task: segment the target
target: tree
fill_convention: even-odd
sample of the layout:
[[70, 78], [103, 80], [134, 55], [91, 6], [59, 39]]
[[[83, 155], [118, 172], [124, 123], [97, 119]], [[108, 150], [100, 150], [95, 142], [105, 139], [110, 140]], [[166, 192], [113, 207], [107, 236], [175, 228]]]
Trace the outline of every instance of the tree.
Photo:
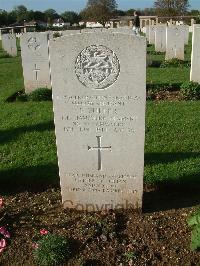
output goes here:
[[130, 9], [125, 12], [127, 16], [133, 16], [135, 11], [137, 10], [134, 9]]
[[188, 9], [190, 5], [189, 4], [189, 0], [156, 0], [154, 3], [154, 5], [156, 9], [157, 14], [163, 16], [178, 16], [184, 15], [186, 14]]
[[28, 12], [27, 8], [23, 5], [19, 5], [18, 7], [17, 5], [14, 9], [14, 13], [15, 13], [17, 18], [17, 22], [23, 21], [27, 19]]
[[80, 17], [79, 16], [76, 12], [70, 11], [65, 11], [65, 12], [61, 14], [62, 19], [63, 17], [64, 22], [70, 22], [71, 25], [75, 23], [78, 23], [80, 21]]
[[92, 20], [100, 23], [105, 27], [106, 22], [108, 22], [113, 15], [115, 10], [116, 10], [117, 6], [116, 0], [88, 0], [86, 7], [80, 14], [82, 18], [88, 20]]
[[53, 21], [53, 20], [59, 17], [57, 13], [54, 9], [46, 9], [48, 10], [44, 11], [46, 20], [50, 25]]

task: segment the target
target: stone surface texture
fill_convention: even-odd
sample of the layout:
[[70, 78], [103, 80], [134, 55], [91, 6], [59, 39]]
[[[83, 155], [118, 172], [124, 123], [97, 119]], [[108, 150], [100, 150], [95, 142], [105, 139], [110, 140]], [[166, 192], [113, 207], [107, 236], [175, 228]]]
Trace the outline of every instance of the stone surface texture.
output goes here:
[[160, 52], [165, 52], [166, 50], [166, 26], [164, 25], [162, 26], [160, 25], [155, 27], [155, 51]]
[[142, 208], [143, 185], [144, 153], [145, 123], [146, 79], [146, 38], [118, 33], [99, 33], [86, 33], [71, 35], [50, 41], [51, 68], [55, 127], [62, 195], [64, 207], [73, 208], [81, 210], [95, 211], [122, 208]]
[[191, 67], [190, 80], [196, 82], [200, 83], [200, 24], [194, 24], [193, 27], [193, 31], [192, 48], [191, 63]]
[[26, 33], [21, 36], [20, 40], [23, 71], [25, 90], [27, 94], [33, 91], [38, 88], [47, 88], [51, 89], [50, 73], [49, 52], [48, 41], [49, 43], [48, 37], [48, 33]]
[[184, 33], [180, 28], [180, 26], [169, 26], [171, 27], [167, 27], [166, 34], [166, 55], [165, 59], [168, 60], [175, 58], [182, 60], [184, 60], [184, 41], [185, 37]]

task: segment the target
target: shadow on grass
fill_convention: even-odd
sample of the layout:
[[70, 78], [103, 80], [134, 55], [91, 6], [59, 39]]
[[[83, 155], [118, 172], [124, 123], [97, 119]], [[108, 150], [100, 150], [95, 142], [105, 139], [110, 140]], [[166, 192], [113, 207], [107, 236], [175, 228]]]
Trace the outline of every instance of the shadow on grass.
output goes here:
[[187, 159], [191, 159], [200, 158], [200, 152], [184, 152], [186, 153], [181, 152], [173, 153], [175, 152], [171, 153], [145, 153], [145, 164], [149, 165], [153, 164], [166, 163], [170, 163], [178, 161], [186, 160]]
[[9, 142], [15, 140], [20, 135], [24, 133], [35, 131], [41, 132], [44, 131], [49, 131], [54, 129], [54, 123], [53, 121], [49, 121], [45, 123], [43, 123], [32, 125], [22, 127], [7, 129], [9, 130], [0, 130], [0, 142], [1, 144]]
[[[144, 192], [143, 203], [143, 211], [146, 212], [165, 211], [163, 210], [177, 209], [195, 206], [200, 204], [200, 172], [199, 172], [188, 175], [180, 176], [178, 180], [165, 180], [162, 182], [150, 185], [146, 185]], [[193, 159], [200, 158], [200, 153], [196, 152], [188, 152], [184, 153], [179, 152], [175, 153], [145, 153], [145, 165], [161, 164], [165, 164], [179, 161], [183, 161], [189, 159]]]
[[0, 171], [0, 193], [5, 194], [14, 194], [14, 193], [27, 191], [34, 192], [41, 192], [49, 188], [54, 187], [59, 187], [59, 173], [57, 164], [48, 164], [46, 165], [41, 165], [23, 168], [16, 168], [8, 170], [2, 171]]

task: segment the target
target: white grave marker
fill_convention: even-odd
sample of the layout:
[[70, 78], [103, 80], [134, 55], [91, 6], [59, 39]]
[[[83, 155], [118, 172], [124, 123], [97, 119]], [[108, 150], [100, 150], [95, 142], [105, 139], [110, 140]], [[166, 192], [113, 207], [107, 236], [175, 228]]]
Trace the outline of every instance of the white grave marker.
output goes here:
[[83, 210], [96, 211], [120, 208], [142, 208], [144, 154], [146, 83], [146, 45], [145, 38], [126, 34], [97, 32], [99, 33], [85, 33], [66, 36], [50, 41], [50, 50], [53, 96], [54, 114], [60, 177], [61, 181], [62, 199], [65, 207]]
[[196, 24], [194, 24], [193, 27], [193, 31], [192, 48], [191, 65], [191, 67], [190, 80], [196, 82], [200, 83], [200, 25]]
[[27, 33], [22, 35], [20, 39], [23, 70], [25, 89], [26, 93], [29, 93], [34, 90], [38, 88], [47, 88], [51, 89], [50, 74], [49, 56], [48, 37], [48, 33]]
[[179, 27], [180, 26], [169, 26], [171, 27], [167, 27], [166, 34], [166, 55], [165, 59], [168, 60], [175, 58], [182, 60], [184, 60], [184, 32], [181, 31]]
[[166, 50], [166, 26], [164, 25], [162, 26], [156, 26], [155, 31], [155, 51], [160, 52], [165, 52]]

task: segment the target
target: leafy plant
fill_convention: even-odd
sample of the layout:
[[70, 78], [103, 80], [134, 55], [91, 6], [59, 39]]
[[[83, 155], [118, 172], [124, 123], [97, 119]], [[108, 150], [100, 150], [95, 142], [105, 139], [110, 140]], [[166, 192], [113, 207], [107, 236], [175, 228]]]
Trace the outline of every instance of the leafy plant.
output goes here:
[[70, 245], [69, 240], [61, 236], [49, 233], [41, 236], [41, 239], [35, 244], [35, 248], [33, 252], [35, 258], [38, 264], [44, 266], [48, 266], [58, 264], [64, 262], [64, 261], [69, 259], [70, 255]]
[[59, 32], [55, 32], [53, 35], [53, 38], [57, 38], [62, 36], [61, 35]]
[[191, 239], [191, 243], [190, 246], [192, 250], [200, 250], [200, 208], [196, 213], [189, 217], [187, 222], [189, 227], [193, 228], [192, 229]]
[[195, 82], [186, 82], [181, 85], [181, 90], [180, 90], [182, 98], [186, 100], [199, 100], [200, 98], [200, 84]]
[[128, 262], [136, 258], [136, 253], [135, 252], [130, 250], [131, 251], [127, 251], [124, 255], [125, 258], [127, 262]]
[[35, 90], [34, 91], [27, 95], [28, 101], [51, 101], [52, 99], [52, 91], [50, 89], [44, 88], [39, 88]]
[[188, 63], [182, 60], [175, 58], [174, 58], [170, 60], [166, 60], [161, 63], [160, 68], [175, 67], [181, 67], [188, 66]]

